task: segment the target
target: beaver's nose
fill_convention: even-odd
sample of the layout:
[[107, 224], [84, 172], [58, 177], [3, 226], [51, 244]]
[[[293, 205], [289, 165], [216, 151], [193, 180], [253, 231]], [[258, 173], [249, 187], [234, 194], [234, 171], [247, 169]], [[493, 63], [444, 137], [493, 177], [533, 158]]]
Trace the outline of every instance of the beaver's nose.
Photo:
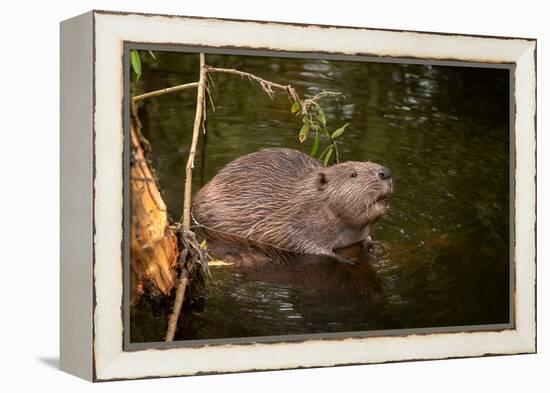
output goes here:
[[381, 167], [378, 173], [378, 177], [382, 180], [387, 180], [391, 178], [391, 171], [389, 168], [385, 167]]

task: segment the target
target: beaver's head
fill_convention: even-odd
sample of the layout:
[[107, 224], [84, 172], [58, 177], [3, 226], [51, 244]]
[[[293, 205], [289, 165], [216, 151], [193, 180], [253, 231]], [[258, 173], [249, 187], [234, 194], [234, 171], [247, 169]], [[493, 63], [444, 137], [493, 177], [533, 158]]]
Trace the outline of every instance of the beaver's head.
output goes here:
[[390, 169], [375, 163], [351, 161], [320, 169], [316, 174], [317, 191], [324, 194], [331, 209], [342, 219], [352, 224], [363, 225], [373, 223], [386, 213], [390, 205], [390, 195], [392, 191], [392, 178]]

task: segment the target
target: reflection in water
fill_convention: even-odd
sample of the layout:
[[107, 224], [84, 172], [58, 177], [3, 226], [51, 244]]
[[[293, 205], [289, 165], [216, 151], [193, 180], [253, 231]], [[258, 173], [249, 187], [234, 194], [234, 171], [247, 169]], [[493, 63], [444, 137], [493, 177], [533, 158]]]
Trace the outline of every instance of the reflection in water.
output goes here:
[[[331, 332], [372, 329], [380, 326], [391, 327], [397, 326], [385, 309], [381, 280], [369, 263], [367, 256], [363, 255], [360, 261], [355, 265], [342, 264], [327, 257], [308, 256], [300, 264], [285, 266], [269, 264], [258, 267], [221, 266], [212, 268], [213, 279], [211, 283], [207, 311], [194, 314], [192, 318], [186, 318], [177, 338], [183, 339], [214, 338], [289, 334]], [[200, 322], [200, 330], [196, 328]]]
[[[506, 323], [509, 317], [509, 77], [508, 70], [460, 67], [412, 65], [236, 56], [207, 55], [207, 63], [221, 67], [238, 68], [281, 83], [292, 83], [301, 95], [317, 93], [323, 89], [341, 91], [347, 99], [339, 103], [327, 101], [325, 105], [329, 128], [351, 123], [340, 144], [344, 160], [372, 160], [389, 167], [394, 174], [395, 186], [390, 212], [375, 228], [375, 236], [385, 247], [384, 251], [370, 256], [354, 267], [327, 261], [289, 267], [265, 266], [260, 269], [232, 266], [213, 267], [206, 307], [201, 311], [188, 311], [176, 339], [214, 338], [381, 329]], [[298, 120], [289, 113], [289, 101], [282, 95], [272, 100], [257, 87], [235, 76], [214, 75], [213, 95], [216, 111], [208, 111], [208, 144], [199, 148], [194, 186], [195, 192], [224, 165], [241, 155], [267, 147], [289, 147], [308, 152], [297, 140]], [[183, 193], [184, 173], [195, 109], [194, 93], [185, 92], [147, 100], [139, 109], [145, 135], [151, 143], [153, 164], [172, 218], [179, 219]], [[197, 80], [198, 56], [193, 54], [157, 53], [157, 62], [144, 55], [143, 78], [132, 86], [134, 94]], [[166, 311], [161, 304], [145, 305], [132, 311], [132, 341], [162, 341]]]

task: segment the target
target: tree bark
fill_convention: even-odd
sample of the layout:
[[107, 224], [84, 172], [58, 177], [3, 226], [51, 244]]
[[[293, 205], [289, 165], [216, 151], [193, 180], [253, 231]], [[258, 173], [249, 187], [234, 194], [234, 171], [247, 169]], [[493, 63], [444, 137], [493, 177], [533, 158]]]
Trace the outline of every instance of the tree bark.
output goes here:
[[179, 252], [176, 235], [170, 228], [168, 224], [167, 210], [154, 177], [145, 156], [145, 152], [139, 137], [137, 126], [137, 119], [131, 122], [131, 139], [132, 157], [130, 171], [131, 201], [131, 303], [136, 304], [144, 290], [145, 285], [150, 282], [163, 294], [168, 295], [174, 287], [177, 279], [176, 270], [178, 263]]

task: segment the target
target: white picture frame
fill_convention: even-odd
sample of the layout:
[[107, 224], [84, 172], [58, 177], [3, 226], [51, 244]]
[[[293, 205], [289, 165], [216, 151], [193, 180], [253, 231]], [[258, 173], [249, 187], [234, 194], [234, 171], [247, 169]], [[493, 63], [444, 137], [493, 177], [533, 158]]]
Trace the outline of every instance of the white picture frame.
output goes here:
[[[526, 353], [536, 353], [536, 39], [489, 37], [375, 29], [230, 20], [176, 16], [92, 11], [61, 23], [61, 350], [61, 369], [91, 381], [98, 381], [327, 366]], [[126, 43], [203, 47], [216, 49], [233, 48], [306, 53], [325, 53], [352, 56], [371, 56], [389, 60], [406, 59], [410, 61], [465, 62], [504, 64], [513, 67], [513, 137], [514, 165], [512, 194], [514, 198], [513, 223], [513, 323], [507, 328], [480, 331], [476, 330], [379, 334], [361, 337], [315, 338], [294, 342], [230, 343], [187, 347], [177, 346], [125, 350], [124, 341], [123, 173], [124, 113], [124, 64]]]

